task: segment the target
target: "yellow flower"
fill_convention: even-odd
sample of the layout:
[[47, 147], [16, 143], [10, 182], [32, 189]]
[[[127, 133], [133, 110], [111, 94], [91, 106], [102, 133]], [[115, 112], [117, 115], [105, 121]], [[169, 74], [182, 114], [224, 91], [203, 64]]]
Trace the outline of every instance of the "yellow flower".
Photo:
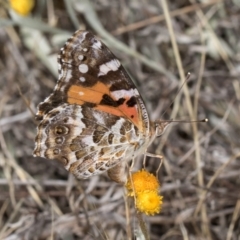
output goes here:
[[153, 215], [159, 213], [161, 209], [163, 196], [158, 195], [156, 191], [145, 191], [140, 193], [139, 193], [136, 198], [136, 207], [139, 211], [144, 213], [147, 215]]
[[9, 0], [11, 8], [19, 14], [25, 16], [29, 14], [33, 8], [34, 6], [35, 1], [33, 0]]
[[139, 171], [134, 173], [129, 177], [127, 182], [125, 186], [127, 188], [129, 197], [130, 196], [134, 196], [134, 191], [136, 196], [143, 191], [147, 191], [146, 190], [150, 191], [154, 191], [157, 193], [160, 187], [159, 181], [158, 181], [157, 177], [143, 169]]
[[148, 172], [144, 169], [134, 173], [129, 177], [125, 186], [128, 192], [128, 196], [135, 197], [135, 199], [136, 209], [140, 212], [144, 213], [147, 215], [153, 215], [159, 213], [161, 209], [163, 197], [158, 194], [160, 188], [160, 184], [156, 176]]

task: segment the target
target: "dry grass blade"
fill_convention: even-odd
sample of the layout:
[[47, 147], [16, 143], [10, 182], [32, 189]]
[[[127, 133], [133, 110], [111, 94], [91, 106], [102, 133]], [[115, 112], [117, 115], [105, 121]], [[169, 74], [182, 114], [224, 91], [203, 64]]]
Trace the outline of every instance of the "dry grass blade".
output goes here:
[[[117, 29], [112, 32], [113, 35], [119, 35], [128, 32], [134, 31], [147, 26], [150, 25], [158, 23], [165, 20], [165, 16], [161, 15], [159, 16], [150, 17], [149, 19], [144, 20], [134, 23], [130, 24], [126, 26], [117, 28]], [[195, 11], [200, 8], [204, 8], [210, 6], [208, 5], [213, 5], [222, 2], [222, 0], [213, 0], [208, 2], [200, 4], [195, 4], [185, 7], [169, 12], [171, 17], [176, 17], [187, 13]]]
[[233, 214], [231, 223], [228, 230], [226, 240], [231, 240], [233, 236], [233, 233], [235, 224], [237, 224], [237, 219], [239, 218], [240, 212], [240, 200], [238, 200], [236, 204], [236, 206], [234, 210], [234, 214]]
[[[7, 160], [6, 169], [5, 167], [5, 172], [9, 181], [10, 195], [12, 202], [13, 206], [16, 205], [16, 202], [14, 194], [15, 194], [14, 186], [12, 181], [12, 177], [10, 174], [9, 167], [12, 167], [21, 181], [26, 182], [27, 182], [28, 176], [26, 175], [28, 175], [16, 162], [11, 155], [11, 154], [8, 149], [4, 138], [1, 131], [0, 132], [0, 140], [2, 148], [4, 152], [8, 159]], [[38, 205], [38, 206], [42, 208], [43, 207], [43, 203], [41, 199], [35, 189], [31, 186], [27, 186], [27, 188], [30, 194], [35, 201]]]
[[13, 212], [11, 214], [8, 220], [2, 228], [1, 227], [0, 234], [0, 238], [3, 239], [10, 234], [12, 233], [8, 231], [7, 232], [8, 224], [10, 224], [15, 217], [16, 215], [19, 211], [23, 203], [23, 201], [19, 201], [15, 206], [15, 208]]
[[207, 190], [203, 190], [201, 197], [196, 207], [195, 214], [194, 212], [195, 217], [197, 216], [202, 206], [206, 199], [206, 197], [208, 190], [212, 186], [214, 182], [218, 177], [226, 168], [233, 160], [236, 160], [236, 158], [240, 157], [240, 153], [239, 153], [229, 158], [229, 160], [220, 167], [219, 168], [211, 178], [207, 184], [206, 186]]

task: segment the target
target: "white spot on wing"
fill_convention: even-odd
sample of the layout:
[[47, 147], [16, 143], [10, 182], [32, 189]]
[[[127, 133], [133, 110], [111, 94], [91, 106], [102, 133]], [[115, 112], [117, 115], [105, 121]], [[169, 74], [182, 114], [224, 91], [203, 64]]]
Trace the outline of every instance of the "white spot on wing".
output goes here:
[[119, 134], [120, 132], [120, 130], [122, 126], [125, 121], [123, 118], [121, 118], [115, 123], [116, 124], [111, 127], [111, 131], [116, 134]]
[[117, 100], [121, 98], [131, 98], [133, 96], [137, 96], [139, 95], [138, 91], [134, 91], [137, 89], [131, 89], [127, 90], [119, 90], [111, 92], [111, 96], [115, 97], [113, 98]]
[[85, 73], [88, 72], [88, 66], [85, 64], [80, 64], [79, 66], [79, 70], [81, 73]]
[[83, 55], [79, 55], [78, 58], [81, 62], [82, 61], [84, 57]]
[[82, 142], [88, 146], [95, 146], [96, 145], [93, 141], [92, 135], [89, 135], [85, 137], [82, 139]]
[[115, 59], [111, 61], [106, 63], [107, 66], [113, 71], [119, 70], [118, 69], [120, 65], [120, 62], [116, 59]]
[[135, 96], [136, 94], [138, 97], [139, 93], [138, 90], [135, 88], [133, 91]]
[[96, 122], [105, 126], [105, 122], [103, 116], [99, 113], [97, 112], [93, 112], [93, 114], [94, 118], [98, 121]]
[[99, 49], [101, 49], [102, 44], [101, 43], [99, 40], [95, 40], [93, 44], [92, 48]]
[[98, 75], [99, 76], [105, 75], [110, 71], [117, 71], [119, 68], [121, 64], [120, 64], [119, 60], [115, 59], [114, 59], [110, 61], [101, 65], [100, 67], [100, 71]]
[[81, 96], [84, 95], [84, 92], [79, 92], [80, 97]]
[[86, 79], [84, 77], [80, 77], [79, 79], [81, 82], [85, 82]]
[[[69, 82], [69, 81], [72, 77], [72, 70], [71, 69], [67, 69], [69, 70], [65, 71], [65, 76], [64, 80], [65, 82]], [[63, 72], [63, 71], [62, 70], [62, 72]]]
[[105, 64], [102, 64], [100, 67], [100, 71], [98, 75], [99, 76], [105, 75], [110, 71], [112, 70]]
[[60, 80], [63, 76], [63, 70], [61, 64], [58, 64], [59, 78]]

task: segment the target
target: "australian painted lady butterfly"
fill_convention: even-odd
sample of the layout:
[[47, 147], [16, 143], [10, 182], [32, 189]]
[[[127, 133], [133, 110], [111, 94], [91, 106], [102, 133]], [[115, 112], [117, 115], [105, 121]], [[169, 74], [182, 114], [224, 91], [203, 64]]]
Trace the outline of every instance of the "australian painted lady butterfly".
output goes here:
[[117, 58], [111, 52], [107, 47], [90, 32], [79, 30], [69, 39], [61, 49], [58, 57], [59, 69], [59, 79], [53, 93], [43, 102], [39, 104], [36, 118], [41, 121], [38, 127], [38, 131], [35, 142], [34, 156], [38, 156], [58, 160], [63, 163], [66, 169], [72, 173], [78, 178], [86, 178], [103, 172], [108, 171], [110, 178], [118, 182], [122, 181], [122, 171], [127, 161], [133, 159], [140, 154], [144, 154], [148, 155], [147, 148], [156, 137], [162, 134], [167, 124], [160, 121], [150, 122], [144, 103], [137, 89]]

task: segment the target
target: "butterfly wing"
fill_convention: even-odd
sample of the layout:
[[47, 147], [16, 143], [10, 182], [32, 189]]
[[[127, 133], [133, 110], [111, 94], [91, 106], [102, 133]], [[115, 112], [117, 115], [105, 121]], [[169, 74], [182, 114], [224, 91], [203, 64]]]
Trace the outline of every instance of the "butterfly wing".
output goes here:
[[74, 174], [77, 178], [85, 178], [90, 176], [107, 170], [126, 160], [133, 158], [139, 153], [144, 151], [149, 140], [149, 119], [142, 99], [138, 91], [117, 58], [113, 55], [107, 47], [92, 34], [86, 31], [77, 31], [66, 43], [60, 52], [58, 57], [59, 69], [59, 79], [53, 92], [43, 103], [39, 104], [38, 111], [36, 117], [40, 122], [36, 139], [36, 145], [34, 151], [34, 156], [39, 156], [51, 159], [55, 159], [63, 162], [65, 168]]
[[58, 58], [59, 68], [59, 79], [54, 91], [43, 103], [39, 105], [39, 110], [37, 114], [37, 119], [41, 120], [45, 114], [54, 108], [64, 103], [83, 105], [91, 107], [98, 110], [129, 119], [146, 137], [149, 133], [149, 120], [147, 112], [141, 96], [123, 67], [119, 61], [106, 46], [91, 33], [86, 31], [79, 30], [69, 39], [61, 50]]
[[64, 104], [52, 110], [44, 117], [38, 127], [38, 133], [36, 139], [36, 146], [34, 151], [34, 155], [57, 160], [63, 163], [64, 167], [78, 178], [84, 178], [101, 173], [111, 168], [124, 160], [132, 159], [138, 147], [145, 142], [140, 140], [140, 136], [133, 124], [124, 118], [90, 108], [86, 106], [82, 106], [71, 104]]

